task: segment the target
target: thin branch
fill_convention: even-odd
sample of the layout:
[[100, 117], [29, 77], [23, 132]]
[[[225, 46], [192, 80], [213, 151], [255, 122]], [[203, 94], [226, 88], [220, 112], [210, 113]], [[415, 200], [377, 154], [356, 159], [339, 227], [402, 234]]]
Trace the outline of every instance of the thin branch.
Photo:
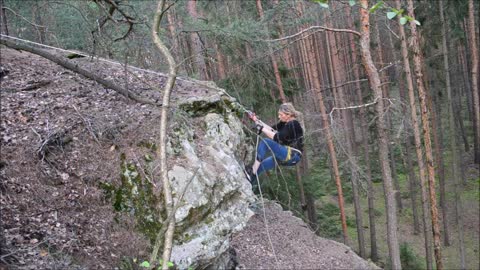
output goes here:
[[268, 40], [264, 40], [262, 41], [271, 42], [276, 42], [288, 39], [293, 38], [304, 33], [314, 29], [321, 29], [318, 31], [323, 31], [340, 32], [349, 33], [353, 34], [357, 36], [360, 36], [360, 33], [354, 30], [348, 29], [343, 29], [331, 28], [323, 26], [312, 26], [305, 29], [292, 35], [281, 38]]
[[27, 22], [33, 26], [40, 28], [46, 28], [46, 26], [39, 25], [32, 22], [27, 19], [21, 15], [17, 13], [13, 10], [9, 8], [4, 6], [3, 9], [8, 10], [14, 14], [15, 16], [19, 17]]
[[329, 114], [327, 115], [329, 115], [332, 122], [333, 122], [333, 120], [332, 115], [335, 110], [346, 110], [351, 109], [364, 108], [373, 105], [377, 103], [379, 99], [386, 100], [388, 100], [391, 105], [393, 105], [392, 99], [393, 101], [394, 99], [387, 98], [383, 98], [377, 97], [375, 100], [369, 103], [358, 105], [346, 107], [336, 108], [338, 107], [333, 107]]
[[75, 110], [80, 117], [84, 123], [86, 129], [89, 131], [96, 142], [96, 143], [100, 145], [100, 143], [94, 131], [91, 123], [84, 117], [83, 116], [80, 111], [79, 111], [75, 105], [73, 105], [74, 110]]

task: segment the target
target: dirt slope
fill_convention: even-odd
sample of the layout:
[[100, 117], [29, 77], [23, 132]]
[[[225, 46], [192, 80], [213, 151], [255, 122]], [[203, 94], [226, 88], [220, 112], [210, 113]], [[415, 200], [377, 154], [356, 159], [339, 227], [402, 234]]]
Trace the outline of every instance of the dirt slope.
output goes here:
[[238, 234], [234, 235], [232, 243], [237, 255], [238, 269], [376, 269], [376, 267], [358, 256], [349, 247], [334, 241], [318, 237], [307, 226], [302, 220], [294, 216], [288, 211], [283, 211], [280, 205], [267, 201], [264, 208], [260, 199], [256, 207], [256, 215], [249, 222], [246, 228]]

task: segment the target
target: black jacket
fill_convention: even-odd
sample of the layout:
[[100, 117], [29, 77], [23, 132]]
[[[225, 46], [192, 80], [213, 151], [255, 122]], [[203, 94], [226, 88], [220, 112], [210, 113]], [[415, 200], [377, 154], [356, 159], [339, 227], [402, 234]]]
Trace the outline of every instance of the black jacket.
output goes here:
[[273, 129], [278, 130], [273, 139], [273, 140], [283, 145], [289, 146], [299, 150], [303, 152], [303, 130], [300, 124], [297, 120], [292, 120], [288, 122], [280, 122], [272, 126]]

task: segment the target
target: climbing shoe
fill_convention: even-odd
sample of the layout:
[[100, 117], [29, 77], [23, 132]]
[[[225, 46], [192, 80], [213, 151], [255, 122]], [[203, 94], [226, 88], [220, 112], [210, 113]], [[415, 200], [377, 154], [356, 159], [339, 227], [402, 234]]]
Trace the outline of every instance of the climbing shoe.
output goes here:
[[246, 174], [247, 180], [253, 185], [251, 186], [256, 185], [257, 181], [256, 176], [253, 172], [252, 166], [248, 165], [246, 166], [245, 166], [244, 170], [245, 176]]

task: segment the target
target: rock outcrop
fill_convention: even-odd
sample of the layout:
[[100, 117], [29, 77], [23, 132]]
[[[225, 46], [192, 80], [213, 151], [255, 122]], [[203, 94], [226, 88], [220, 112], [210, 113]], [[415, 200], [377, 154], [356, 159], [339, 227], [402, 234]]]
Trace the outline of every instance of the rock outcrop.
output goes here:
[[[230, 235], [242, 229], [253, 214], [247, 205], [254, 199], [250, 184], [246, 181], [242, 168], [244, 159], [251, 154], [251, 147], [246, 141], [246, 137], [239, 119], [231, 108], [233, 100], [220, 93], [206, 98], [190, 98], [180, 104], [180, 108], [193, 118], [184, 118], [183, 122], [174, 124], [169, 141], [169, 154], [172, 158], [169, 162], [174, 164], [168, 175], [172, 184], [173, 192], [178, 195], [174, 202], [181, 205], [176, 212], [177, 230], [182, 229], [175, 241], [175, 245], [172, 251], [172, 260], [181, 269], [192, 267], [198, 267], [203, 268], [209, 265], [213, 267], [217, 264], [215, 260], [228, 250], [230, 246]], [[180, 202], [178, 197], [181, 193], [185, 190]]]

